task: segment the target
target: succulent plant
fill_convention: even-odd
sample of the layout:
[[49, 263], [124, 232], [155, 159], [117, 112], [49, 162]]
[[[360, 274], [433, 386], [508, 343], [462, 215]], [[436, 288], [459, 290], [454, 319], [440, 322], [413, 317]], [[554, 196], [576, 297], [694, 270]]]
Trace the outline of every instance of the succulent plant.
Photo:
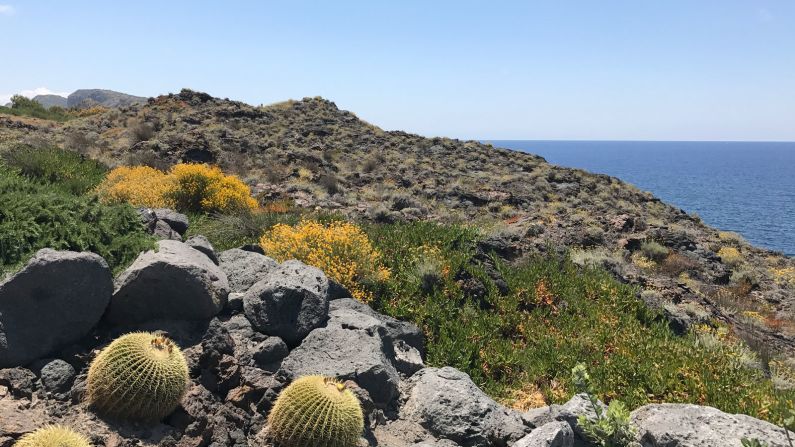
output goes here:
[[308, 376], [297, 379], [281, 393], [269, 415], [268, 422], [268, 435], [280, 447], [351, 447], [356, 446], [364, 427], [364, 419], [359, 400], [349, 388], [333, 379], [320, 376]]
[[160, 420], [172, 412], [179, 403], [186, 390], [189, 380], [187, 363], [180, 349], [167, 337], [153, 333], [138, 332], [122, 335], [101, 351], [91, 364], [88, 374], [87, 385], [87, 400], [100, 413], [110, 416], [135, 420]]
[[90, 447], [91, 445], [88, 438], [67, 427], [56, 425], [49, 425], [38, 429], [21, 437], [14, 445], [14, 447]]

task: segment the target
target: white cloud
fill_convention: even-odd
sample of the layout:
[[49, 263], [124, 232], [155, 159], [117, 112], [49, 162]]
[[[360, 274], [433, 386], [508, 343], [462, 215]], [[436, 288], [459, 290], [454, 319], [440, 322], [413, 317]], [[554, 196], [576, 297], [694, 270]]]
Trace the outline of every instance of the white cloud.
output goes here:
[[56, 92], [49, 89], [45, 87], [40, 87], [30, 90], [25, 90], [15, 93], [4, 94], [0, 94], [0, 105], [4, 105], [11, 101], [11, 97], [18, 94], [30, 98], [32, 98], [38, 95], [57, 95], [66, 97], [72, 92]]
[[0, 15], [12, 15], [16, 12], [15, 8], [11, 5], [5, 4], [0, 4]]

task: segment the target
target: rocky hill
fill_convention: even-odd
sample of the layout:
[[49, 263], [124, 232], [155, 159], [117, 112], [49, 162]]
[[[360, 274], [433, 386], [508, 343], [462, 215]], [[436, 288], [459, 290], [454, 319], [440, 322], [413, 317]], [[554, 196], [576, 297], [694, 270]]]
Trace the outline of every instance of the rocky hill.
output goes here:
[[57, 95], [51, 95], [38, 95], [32, 98], [35, 101], [39, 103], [43, 106], [47, 108], [55, 106], [65, 108], [67, 107], [67, 98]]
[[98, 89], [81, 89], [74, 92], [68, 96], [66, 103], [66, 107], [73, 108], [89, 108], [95, 106], [100, 106], [110, 108], [115, 108], [145, 103], [148, 98], [131, 95], [110, 90]]
[[423, 137], [397, 131], [384, 131], [318, 97], [257, 107], [187, 90], [61, 124], [4, 117], [0, 123], [0, 147], [27, 141], [45, 141], [78, 150], [112, 164], [129, 163], [163, 167], [179, 161], [214, 162], [246, 179], [262, 199], [288, 199], [300, 207], [334, 210], [355, 218], [385, 221], [421, 219], [477, 223], [495, 242], [491, 248], [511, 261], [529, 253], [570, 250], [575, 262], [605, 267], [621, 280], [639, 286], [639, 299], [664, 310], [673, 328], [682, 333], [690, 326], [720, 321], [730, 324], [758, 350], [795, 355], [793, 315], [795, 300], [795, 262], [784, 255], [753, 247], [737, 235], [706, 226], [696, 216], [666, 204], [650, 194], [611, 177], [551, 165], [540, 157], [493, 147], [473, 141]]

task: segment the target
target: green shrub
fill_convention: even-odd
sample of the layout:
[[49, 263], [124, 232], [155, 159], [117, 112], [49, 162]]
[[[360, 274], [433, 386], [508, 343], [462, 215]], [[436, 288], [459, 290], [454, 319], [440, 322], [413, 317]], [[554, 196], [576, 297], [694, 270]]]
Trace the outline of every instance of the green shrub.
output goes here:
[[658, 243], [653, 241], [644, 242], [641, 246], [641, 251], [644, 256], [649, 259], [653, 261], [658, 263], [664, 261], [669, 254], [669, 250], [665, 247]]
[[72, 114], [60, 107], [52, 107], [48, 109], [36, 101], [27, 98], [20, 95], [14, 95], [11, 100], [11, 107], [0, 106], [0, 113], [9, 114], [17, 116], [26, 116], [63, 122], [73, 118]]
[[[650, 310], [638, 299], [635, 288], [619, 283], [603, 269], [579, 267], [569, 260], [555, 257], [533, 257], [515, 265], [496, 264], [510, 291], [503, 296], [481, 266], [471, 262], [476, 250], [477, 232], [471, 228], [418, 222], [369, 226], [367, 232], [393, 276], [378, 291], [374, 305], [380, 311], [418, 324], [427, 336], [427, 363], [432, 366], [450, 365], [467, 372], [478, 385], [498, 399], [508, 399], [514, 391], [533, 385], [541, 392], [547, 404], [565, 402], [576, 392], [569, 373], [576, 364], [584, 363], [590, 372], [595, 395], [604, 401], [621, 400], [631, 409], [652, 402], [682, 402], [713, 406], [731, 413], [743, 413], [777, 422], [795, 398], [795, 390], [777, 391], [761, 371], [752, 369], [738, 361], [735, 348], [721, 344], [708, 349], [697, 346], [695, 335], [675, 336], [658, 312]], [[423, 287], [422, 261], [433, 251], [443, 262], [440, 286]], [[468, 295], [460, 278], [466, 276], [483, 283], [487, 292], [485, 298]]]
[[298, 214], [290, 213], [259, 211], [241, 210], [236, 212], [212, 215], [200, 214], [194, 214], [190, 216], [190, 226], [187, 237], [200, 234], [206, 236], [213, 245], [215, 249], [219, 251], [242, 246], [248, 244], [258, 244], [262, 234], [278, 223], [293, 225], [299, 222]]
[[39, 249], [47, 247], [59, 250], [92, 251], [102, 256], [114, 271], [119, 270], [134, 260], [140, 252], [153, 247], [153, 239], [145, 233], [136, 210], [126, 205], [104, 206], [94, 197], [76, 196], [47, 185], [38, 184], [0, 167], [0, 274], [17, 268]]
[[89, 159], [75, 152], [63, 150], [56, 147], [36, 147], [25, 145], [20, 145], [2, 154], [3, 163], [9, 168], [16, 170], [22, 175], [34, 181], [49, 184], [72, 194], [83, 194], [89, 191], [102, 181], [107, 171], [107, 167], [97, 161]]
[[598, 400], [593, 394], [590, 377], [584, 364], [579, 364], [572, 369], [572, 379], [578, 391], [586, 394], [597, 419], [590, 419], [585, 415], [579, 415], [578, 424], [589, 439], [598, 445], [604, 447], [626, 447], [634, 444], [636, 432], [630, 421], [630, 412], [622, 402], [614, 400], [610, 403], [606, 411], [598, 404]]

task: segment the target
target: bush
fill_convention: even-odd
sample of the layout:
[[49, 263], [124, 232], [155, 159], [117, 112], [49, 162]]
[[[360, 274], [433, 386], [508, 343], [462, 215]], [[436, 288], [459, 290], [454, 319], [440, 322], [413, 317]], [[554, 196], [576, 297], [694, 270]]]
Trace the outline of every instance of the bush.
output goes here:
[[28, 116], [38, 118], [63, 122], [73, 118], [73, 115], [67, 111], [59, 107], [46, 108], [38, 102], [20, 95], [16, 95], [11, 98], [12, 103], [11, 107], [0, 107], [0, 113], [9, 114], [17, 116]]
[[251, 197], [249, 188], [238, 177], [224, 174], [219, 168], [202, 164], [177, 164], [167, 173], [147, 166], [121, 167], [113, 169], [99, 186], [98, 192], [104, 203], [128, 203], [134, 206], [147, 207], [170, 207], [184, 212], [195, 213], [221, 213], [256, 209], [258, 205], [255, 199]]
[[25, 177], [38, 182], [52, 185], [66, 192], [74, 194], [84, 194], [101, 182], [108, 169], [101, 163], [87, 158], [75, 152], [63, 150], [53, 146], [37, 147], [25, 145], [19, 145], [4, 153], [2, 157], [5, 165], [9, 168], [16, 170]]
[[290, 225], [298, 224], [299, 218], [296, 214], [272, 211], [264, 210], [242, 210], [238, 212], [210, 215], [199, 214], [190, 216], [190, 224], [187, 237], [200, 234], [206, 236], [211, 242], [216, 250], [224, 250], [238, 247], [249, 244], [258, 244], [261, 235], [278, 223]]
[[[501, 294], [491, 278], [475, 261], [478, 236], [474, 228], [417, 222], [368, 226], [368, 234], [385, 265], [393, 273], [381, 288], [372, 306], [383, 313], [413, 322], [423, 329], [427, 339], [427, 365], [432, 366], [450, 365], [468, 373], [479, 386], [500, 400], [515, 397], [515, 390], [538, 389], [547, 404], [566, 402], [576, 390], [569, 371], [581, 362], [589, 369], [595, 395], [604, 401], [620, 400], [631, 408], [654, 402], [682, 402], [713, 406], [731, 413], [744, 413], [776, 422], [795, 397], [795, 391], [776, 390], [761, 370], [750, 369], [739, 361], [735, 345], [719, 344], [709, 349], [698, 346], [695, 335], [675, 336], [664, 319], [636, 298], [636, 289], [618, 282], [604, 270], [577, 266], [569, 260], [556, 257], [531, 257], [512, 266], [497, 262], [496, 267], [509, 287], [508, 294]], [[423, 289], [421, 262], [428, 246], [436, 247], [450, 272], [465, 271], [483, 283], [487, 292], [485, 297], [473, 297], [466, 294], [456, 279], [460, 275], [440, 276], [442, 283], [429, 289]]]
[[647, 241], [649, 242], [644, 242], [641, 246], [641, 251], [644, 256], [649, 259], [657, 263], [662, 262], [668, 256], [669, 252], [667, 248], [656, 242], [652, 241]]
[[165, 196], [172, 186], [171, 180], [165, 172], [146, 166], [139, 166], [129, 167], [123, 166], [114, 169], [108, 173], [106, 177], [98, 187], [97, 192], [103, 203], [114, 204], [125, 203], [138, 207], [166, 207], [173, 206], [172, 201]]
[[178, 210], [189, 212], [203, 212], [207, 213], [226, 212], [237, 210], [256, 209], [258, 205], [255, 199], [251, 197], [251, 192], [248, 186], [235, 175], [225, 175], [219, 168], [203, 164], [176, 164], [169, 172], [169, 177], [173, 183], [170, 190], [166, 192], [165, 197], [171, 201]]
[[365, 302], [371, 301], [374, 295], [367, 289], [390, 276], [389, 270], [383, 267], [380, 253], [374, 249], [366, 234], [357, 225], [338, 221], [325, 224], [314, 221], [305, 220], [294, 226], [278, 224], [264, 234], [260, 240], [260, 244], [266, 253], [281, 262], [290, 259], [297, 259], [307, 264], [318, 267], [330, 277], [346, 287], [356, 299]]
[[743, 258], [739, 250], [736, 248], [728, 246], [724, 246], [719, 250], [717, 254], [721, 259], [724, 264], [730, 267], [736, 267], [742, 262]]
[[91, 251], [101, 255], [114, 271], [118, 271], [135, 259], [140, 252], [154, 247], [153, 240], [144, 231], [137, 212], [127, 205], [104, 206], [94, 197], [75, 196], [45, 185], [41, 185], [7, 171], [0, 170], [0, 255], [0, 272], [7, 272], [17, 268], [39, 249], [49, 247], [58, 250]]

